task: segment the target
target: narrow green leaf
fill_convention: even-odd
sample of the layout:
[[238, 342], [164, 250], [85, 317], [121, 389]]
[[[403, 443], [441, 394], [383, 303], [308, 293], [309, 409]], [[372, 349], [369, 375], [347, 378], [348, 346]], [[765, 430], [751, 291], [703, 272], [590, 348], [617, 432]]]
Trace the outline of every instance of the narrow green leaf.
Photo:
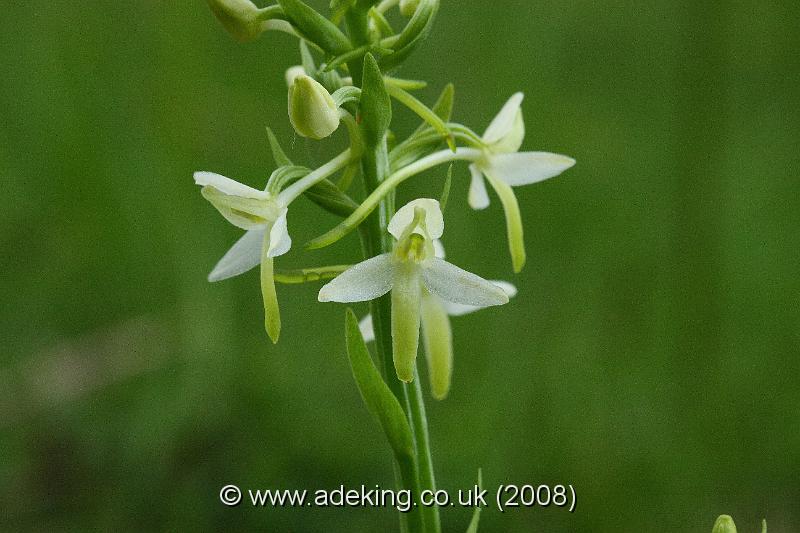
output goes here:
[[364, 59], [364, 68], [362, 86], [362, 92], [360, 104], [360, 113], [365, 141], [370, 145], [374, 146], [382, 142], [391, 122], [392, 116], [391, 100], [381, 70], [372, 54], [367, 53]]
[[762, 519], [762, 533], [767, 533], [767, 523], [765, 519]]
[[[474, 509], [471, 521], [469, 525], [466, 533], [477, 533], [478, 531], [480, 516], [482, 509], [481, 505], [476, 505]], [[482, 474], [482, 470], [480, 468], [478, 471], [478, 489], [482, 491], [483, 485]]]
[[273, 159], [277, 167], [290, 166], [293, 164], [282, 148], [277, 138], [271, 128], [267, 127], [267, 133], [271, 151], [272, 153]]
[[453, 164], [451, 163], [448, 168], [442, 194], [440, 198], [440, 206], [443, 213], [446, 209], [449, 198], [451, 187], [452, 182], [452, 178]]
[[315, 10], [300, 0], [277, 0], [285, 14], [303, 35], [328, 53], [335, 55], [341, 55], [352, 49], [350, 41], [337, 26]]
[[367, 408], [377, 419], [384, 432], [404, 475], [415, 475], [413, 439], [407, 417], [399, 402], [381, 376], [374, 364], [358, 327], [358, 320], [352, 310], [348, 308], [346, 318], [346, 340], [348, 356], [353, 374], [362, 397]]

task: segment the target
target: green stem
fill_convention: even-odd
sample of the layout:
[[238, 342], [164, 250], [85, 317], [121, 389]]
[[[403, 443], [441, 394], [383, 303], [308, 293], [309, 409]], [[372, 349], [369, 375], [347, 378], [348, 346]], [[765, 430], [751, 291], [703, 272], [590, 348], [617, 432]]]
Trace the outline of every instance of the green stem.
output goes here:
[[[408, 396], [409, 413], [416, 446], [417, 458], [417, 466], [419, 474], [419, 485], [422, 490], [427, 490], [432, 493], [436, 491], [436, 487], [425, 405], [419, 376], [415, 369], [415, 380], [410, 384], [406, 385]], [[438, 507], [434, 506], [423, 507], [426, 531], [430, 533], [441, 533], [441, 525]], [[411, 387], [414, 391], [408, 391]]]
[[[420, 498], [422, 490], [435, 490], [426, 414], [418, 377], [409, 386], [397, 378], [392, 362], [391, 315], [391, 296], [387, 295], [369, 302], [376, 341], [376, 356], [379, 367], [390, 389], [404, 408], [409, 419], [415, 443], [416, 460], [412, 479], [409, 481], [409, 465], [394, 464], [395, 478], [399, 486], [411, 490], [416, 504], [408, 514], [400, 514], [401, 532], [409, 531], [413, 533], [440, 533], [440, 522], [438, 508], [421, 506]], [[390, 190], [380, 196], [381, 200], [359, 229], [365, 259], [392, 251], [393, 243], [387, 228], [395, 208], [395, 192]], [[376, 145], [365, 142], [361, 156], [362, 173], [367, 194], [373, 194], [390, 175], [390, 167], [387, 143], [385, 137]], [[357, 46], [369, 44], [368, 11], [372, 4], [372, 0], [358, 0], [346, 15], [346, 22], [351, 41]], [[361, 86], [363, 58], [347, 62], [355, 86]]]
[[[408, 415], [410, 411], [408, 387], [396, 377], [392, 363], [391, 310], [390, 294], [370, 302], [370, 312], [372, 316], [376, 342], [377, 363], [387, 384]], [[388, 252], [391, 245], [384, 236], [389, 234], [386, 229], [391, 208], [388, 201], [384, 200], [376, 211], [371, 214], [365, 222], [362, 243], [365, 259]], [[379, 146], [366, 146], [362, 158], [362, 172], [367, 190], [374, 190], [388, 172], [388, 153], [385, 141]], [[417, 505], [406, 515], [401, 515], [401, 529], [407, 529], [413, 533], [426, 532], [419, 500], [420, 494], [419, 476], [415, 475], [410, 484], [407, 475], [397, 476], [403, 473], [402, 465], [395, 465], [395, 479], [402, 488], [411, 490]]]
[[[417, 458], [418, 478], [414, 492], [414, 497], [417, 503], [423, 490], [435, 491], [435, 484], [426, 415], [424, 401], [418, 376], [412, 384], [405, 384], [397, 378], [392, 362], [391, 311], [391, 297], [387, 295], [370, 303], [373, 320], [379, 364], [388, 385], [405, 409], [413, 431]], [[388, 223], [394, 213], [394, 199], [392, 194], [382, 200], [376, 210], [366, 219], [365, 256], [370, 257], [392, 251], [392, 240], [387, 230]], [[388, 153], [385, 139], [378, 147], [366, 147], [362, 161], [362, 168], [367, 191], [373, 191], [389, 176]], [[417, 527], [428, 533], [440, 533], [439, 510], [435, 507], [418, 506], [409, 516], [409, 526], [412, 531]], [[414, 516], [416, 511], [422, 512], [419, 516]], [[418, 519], [421, 523], [415, 524]]]

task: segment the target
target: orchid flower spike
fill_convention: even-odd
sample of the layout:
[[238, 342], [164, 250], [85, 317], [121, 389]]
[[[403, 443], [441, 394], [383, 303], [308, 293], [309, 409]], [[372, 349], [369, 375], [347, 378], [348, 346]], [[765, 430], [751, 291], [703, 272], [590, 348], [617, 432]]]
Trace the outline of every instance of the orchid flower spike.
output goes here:
[[434, 242], [442, 236], [444, 228], [443, 215], [438, 201], [430, 199], [417, 199], [398, 210], [388, 225], [388, 231], [396, 240], [393, 252], [380, 255], [355, 265], [324, 286], [319, 293], [318, 301], [348, 303], [372, 300], [391, 292], [393, 358], [398, 378], [407, 383], [414, 379], [421, 315], [427, 316], [426, 321], [442, 321], [432, 316], [435, 310], [430, 308], [422, 298], [425, 291], [451, 303], [481, 307], [506, 304], [509, 298], [501, 288], [436, 256]]
[[[219, 261], [208, 277], [209, 281], [216, 282], [240, 275], [261, 264], [261, 285], [265, 311], [265, 328], [272, 341], [276, 344], [280, 334], [281, 322], [274, 280], [273, 259], [290, 251], [292, 241], [288, 233], [287, 214], [289, 205], [306, 190], [343, 167], [350, 161], [349, 150], [313, 172], [299, 167], [281, 167], [272, 174], [265, 190], [258, 190], [218, 174], [210, 172], [195, 172], [194, 179], [196, 184], [202, 186], [202, 194], [230, 223], [247, 231]], [[301, 178], [282, 190], [281, 189], [289, 180]]]
[[523, 93], [516, 93], [507, 102], [491, 123], [482, 137], [483, 145], [482, 156], [469, 165], [472, 176], [468, 199], [470, 207], [477, 210], [487, 208], [490, 202], [483, 177], [488, 180], [500, 199], [505, 212], [509, 245], [515, 272], [522, 271], [526, 258], [521, 217], [518, 203], [511, 187], [532, 184], [557, 176], [574, 165], [575, 160], [566, 156], [544, 152], [519, 152], [525, 135], [525, 128], [521, 108], [524, 97]]
[[[421, 300], [421, 328], [425, 353], [427, 359], [429, 380], [432, 394], [436, 399], [441, 400], [445, 399], [449, 392], [451, 383], [453, 362], [452, 333], [449, 317], [466, 315], [481, 310], [485, 307], [449, 302], [423, 288]], [[371, 342], [375, 340], [375, 335], [372, 317], [369, 313], [359, 322], [359, 327], [365, 342]], [[517, 293], [516, 287], [510, 283], [503, 281], [490, 280], [492, 283], [504, 291], [509, 298], [513, 298]], [[436, 258], [445, 259], [444, 249], [440, 241], [436, 240], [434, 244]]]

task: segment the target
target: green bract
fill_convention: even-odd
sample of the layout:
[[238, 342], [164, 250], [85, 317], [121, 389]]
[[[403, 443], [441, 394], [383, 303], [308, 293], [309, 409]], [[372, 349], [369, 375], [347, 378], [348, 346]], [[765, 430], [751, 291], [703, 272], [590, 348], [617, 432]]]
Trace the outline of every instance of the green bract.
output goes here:
[[366, 54], [364, 61], [362, 91], [360, 106], [360, 116], [362, 123], [362, 130], [366, 141], [371, 144], [377, 144], [381, 142], [386, 134], [392, 119], [391, 101], [384, 82], [383, 75], [377, 63], [371, 54]]

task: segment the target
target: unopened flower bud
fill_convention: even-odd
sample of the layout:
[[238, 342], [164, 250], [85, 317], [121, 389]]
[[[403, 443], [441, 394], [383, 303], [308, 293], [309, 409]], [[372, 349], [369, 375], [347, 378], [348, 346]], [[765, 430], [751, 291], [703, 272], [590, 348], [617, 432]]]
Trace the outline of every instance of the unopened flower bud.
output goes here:
[[285, 78], [287, 87], [291, 88], [297, 78], [302, 75], [308, 75], [303, 66], [297, 65], [291, 67], [286, 70], [285, 74]]
[[409, 18], [413, 16], [416, 11], [417, 7], [419, 6], [420, 0], [400, 0], [400, 10], [402, 15]]
[[316, 140], [320, 140], [329, 136], [338, 128], [340, 121], [340, 113], [338, 107], [330, 94], [322, 85], [312, 78], [304, 74], [297, 75], [289, 89], [288, 108], [290, 120], [295, 130], [299, 135]]
[[226, 30], [234, 36], [239, 42], [246, 42], [253, 41], [265, 31], [265, 22], [259, 19], [259, 8], [249, 0], [207, 0], [210, 8], [214, 14]]
[[727, 515], [722, 515], [717, 518], [712, 530], [712, 533], [737, 533], [737, 529], [733, 520], [731, 516]]

